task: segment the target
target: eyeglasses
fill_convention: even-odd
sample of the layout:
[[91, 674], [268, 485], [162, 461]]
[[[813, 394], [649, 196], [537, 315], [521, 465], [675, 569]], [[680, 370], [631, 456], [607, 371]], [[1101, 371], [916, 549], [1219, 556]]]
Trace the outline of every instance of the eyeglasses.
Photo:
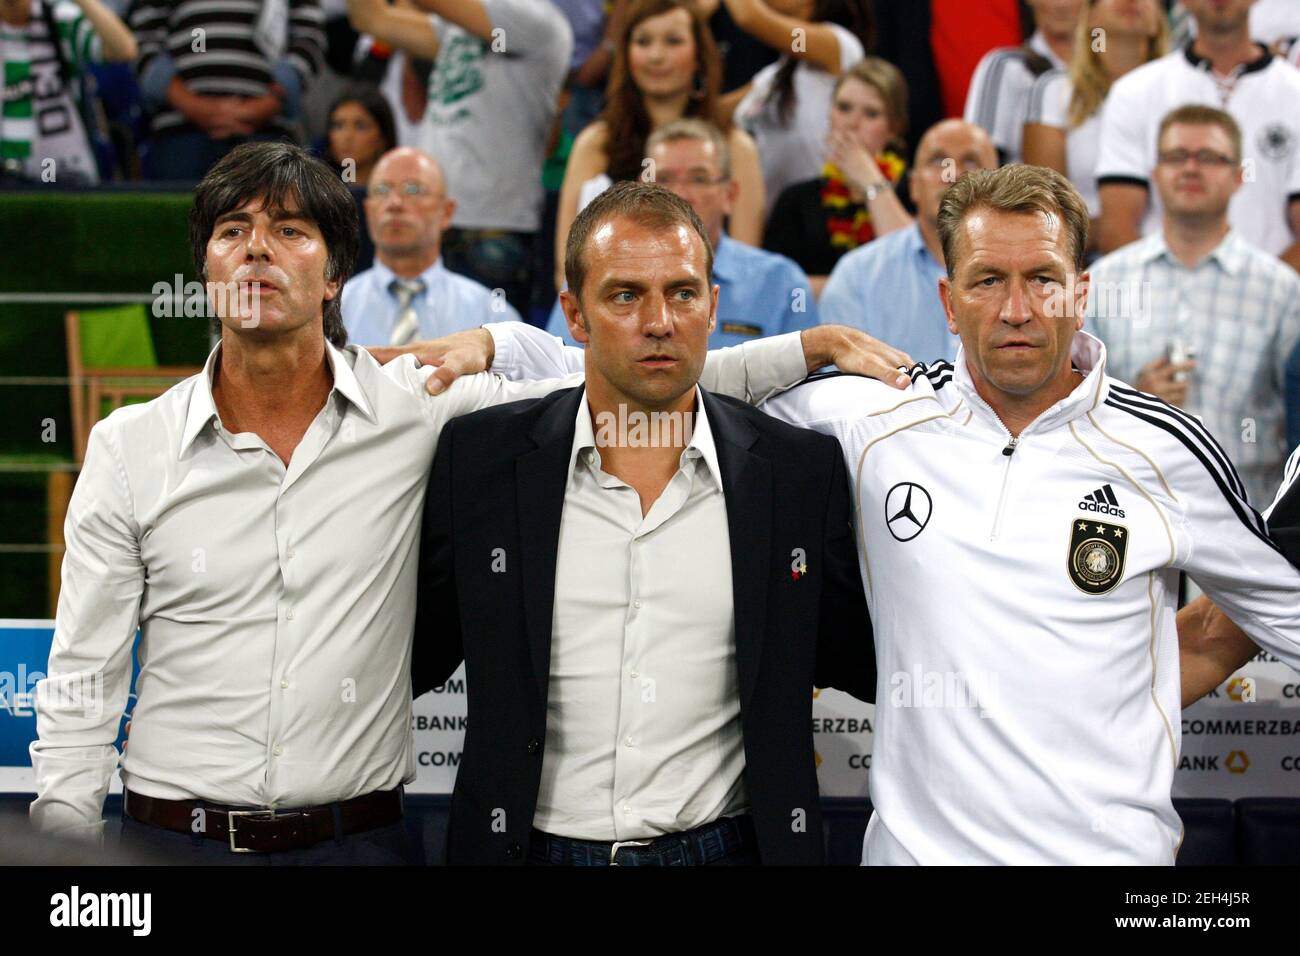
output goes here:
[[401, 196], [420, 197], [433, 194], [431, 190], [426, 186], [418, 182], [408, 181], [398, 186], [385, 182], [377, 183], [370, 187], [368, 196], [376, 198], [387, 198], [395, 189], [399, 189]]
[[695, 173], [680, 177], [669, 175], [656, 175], [655, 183], [669, 189], [677, 185], [698, 188], [722, 184], [729, 180], [728, 176], [711, 177], [703, 173]]
[[1194, 152], [1184, 149], [1162, 151], [1158, 152], [1158, 161], [1161, 165], [1174, 166], [1184, 166], [1189, 160], [1194, 159], [1198, 165], [1208, 167], [1223, 167], [1236, 165], [1236, 161], [1230, 157], [1210, 149], [1202, 149]]

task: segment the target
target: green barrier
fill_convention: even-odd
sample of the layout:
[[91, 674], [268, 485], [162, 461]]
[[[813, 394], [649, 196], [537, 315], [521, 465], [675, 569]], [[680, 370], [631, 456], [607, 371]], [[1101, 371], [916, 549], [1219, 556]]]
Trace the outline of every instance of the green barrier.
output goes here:
[[[168, 193], [85, 193], [54, 191], [0, 192], [0, 378], [67, 377], [64, 313], [70, 309], [91, 309], [120, 304], [122, 296], [149, 296], [160, 281], [171, 289], [180, 273], [183, 282], [195, 279], [186, 221], [191, 195]], [[23, 471], [42, 461], [71, 462], [73, 433], [67, 384], [0, 384], [0, 543], [21, 547], [46, 544], [44, 475]], [[0, 617], [44, 617], [47, 611], [46, 558], [45, 554], [0, 552]], [[163, 365], [202, 365], [209, 348], [207, 319], [151, 317], [148, 324], [157, 361]]]

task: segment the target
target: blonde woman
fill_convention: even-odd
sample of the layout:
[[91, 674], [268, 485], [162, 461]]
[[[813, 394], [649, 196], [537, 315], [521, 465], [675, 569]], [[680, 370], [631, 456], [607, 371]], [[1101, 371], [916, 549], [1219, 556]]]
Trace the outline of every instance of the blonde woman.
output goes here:
[[1095, 250], [1101, 209], [1095, 173], [1100, 146], [1099, 142], [1101, 107], [1114, 81], [1135, 68], [1164, 55], [1168, 41], [1168, 27], [1158, 0], [1091, 0], [1076, 32], [1074, 57], [1068, 71], [1054, 70], [1040, 76], [1032, 91], [1024, 131], [1023, 161], [1027, 164], [1050, 167], [1068, 177], [1086, 201], [1093, 224], [1089, 234], [1089, 250]]
[[906, 83], [899, 69], [883, 59], [869, 55], [841, 75], [832, 90], [829, 134], [826, 140], [826, 162], [820, 176], [790, 185], [777, 199], [766, 227], [764, 247], [793, 259], [805, 270], [817, 295], [840, 256], [880, 236], [913, 223], [894, 189], [906, 166], [903, 158], [908, 116]]

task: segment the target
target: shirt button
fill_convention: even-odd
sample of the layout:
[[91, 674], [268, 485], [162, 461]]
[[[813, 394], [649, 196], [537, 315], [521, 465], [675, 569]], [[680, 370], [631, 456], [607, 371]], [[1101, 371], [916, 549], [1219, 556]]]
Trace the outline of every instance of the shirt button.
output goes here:
[[291, 560], [295, 557], [295, 553], [296, 553], [294, 549], [290, 548], [287, 553], [287, 559]]
[[276, 745], [273, 750], [273, 754], [278, 757], [282, 755], [283, 749], [281, 745]]
[[631, 673], [631, 678], [635, 679], [639, 677], [639, 675], [638, 671], [634, 670]]
[[282, 689], [287, 689], [289, 686], [289, 681], [286, 679], [281, 679], [280, 685]]
[[625, 745], [629, 747], [633, 747], [633, 737], [629, 736], [625, 738]]
[[286, 620], [292, 621], [294, 619], [293, 610], [291, 606], [286, 609]]
[[639, 600], [634, 602], [634, 608], [640, 609], [642, 607], [642, 603]]
[[628, 805], [624, 805], [623, 810], [624, 814], [629, 814], [632, 812], [632, 808]]

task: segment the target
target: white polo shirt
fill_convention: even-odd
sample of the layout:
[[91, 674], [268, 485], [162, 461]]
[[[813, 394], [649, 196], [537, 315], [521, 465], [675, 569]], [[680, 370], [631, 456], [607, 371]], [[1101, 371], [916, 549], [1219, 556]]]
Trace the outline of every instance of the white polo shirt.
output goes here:
[[1128, 182], [1148, 187], [1149, 203], [1143, 227], [1144, 236], [1159, 230], [1162, 218], [1159, 198], [1149, 181], [1156, 162], [1158, 128], [1163, 116], [1178, 106], [1195, 103], [1226, 109], [1243, 129], [1243, 162], [1247, 180], [1229, 205], [1229, 220], [1234, 229], [1254, 245], [1276, 256], [1294, 241], [1287, 218], [1288, 201], [1300, 195], [1300, 71], [1267, 53], [1257, 60], [1238, 69], [1231, 78], [1218, 76], [1188, 47], [1132, 70], [1113, 84], [1103, 108], [1097, 174], [1098, 186]]

